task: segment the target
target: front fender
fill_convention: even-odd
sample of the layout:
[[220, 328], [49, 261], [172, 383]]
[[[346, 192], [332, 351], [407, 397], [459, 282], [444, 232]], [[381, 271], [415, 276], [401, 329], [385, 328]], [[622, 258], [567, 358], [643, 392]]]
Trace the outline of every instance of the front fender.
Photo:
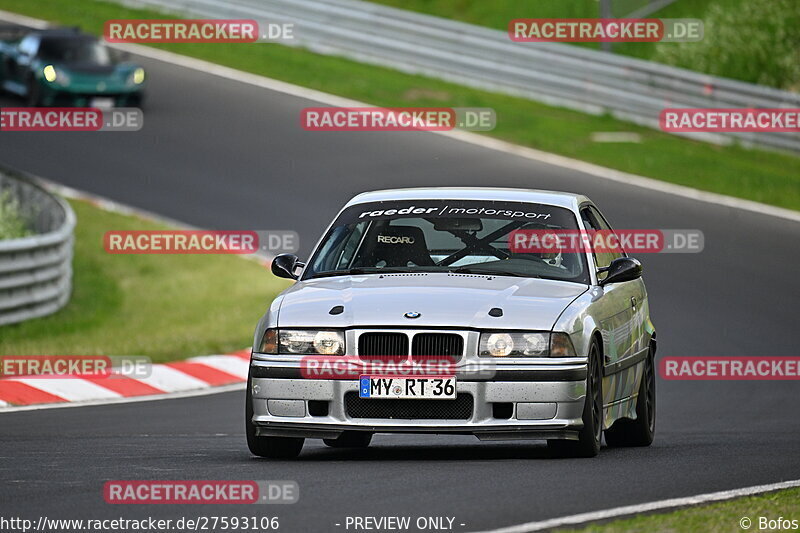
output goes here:
[[591, 312], [592, 305], [603, 292], [598, 288], [592, 288], [571, 302], [556, 321], [552, 331], [565, 332], [570, 335], [577, 355], [582, 356], [588, 355], [590, 343], [595, 332], [599, 331], [599, 324]]
[[280, 293], [272, 302], [269, 308], [261, 318], [258, 323], [255, 329], [253, 341], [253, 352], [259, 352], [264, 333], [268, 328], [276, 328], [278, 324], [278, 319], [280, 307], [283, 301], [284, 295]]

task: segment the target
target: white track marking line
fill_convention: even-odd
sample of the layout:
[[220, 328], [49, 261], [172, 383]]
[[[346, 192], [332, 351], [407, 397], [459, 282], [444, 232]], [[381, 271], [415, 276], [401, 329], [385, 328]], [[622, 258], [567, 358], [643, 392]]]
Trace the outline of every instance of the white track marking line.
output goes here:
[[800, 487], [800, 479], [776, 483], [729, 490], [686, 497], [663, 500], [634, 505], [620, 507], [599, 511], [579, 514], [540, 521], [536, 521], [502, 528], [484, 531], [483, 533], [522, 533], [539, 531], [568, 526], [574, 526], [597, 521], [623, 517], [638, 514], [697, 505], [764, 493], [789, 488]]
[[[800, 222], [800, 212], [748, 200], [691, 188], [616, 170], [590, 163], [518, 145], [486, 136], [464, 131], [450, 131], [434, 133], [485, 148], [572, 170], [604, 179], [694, 200], [762, 214]], [[371, 107], [372, 105], [250, 73], [198, 59], [140, 45], [130, 44], [112, 45], [131, 53], [239, 82], [245, 83], [281, 93], [339, 107]], [[0, 10], [0, 19], [24, 25], [42, 27], [48, 22]]]
[[154, 364], [150, 366], [150, 375], [146, 377], [136, 379], [139, 381], [165, 392], [176, 392], [210, 387], [208, 383], [184, 373], [174, 368], [159, 364]]
[[22, 378], [12, 380], [20, 382], [37, 389], [60, 397], [68, 401], [81, 401], [120, 398], [121, 395], [87, 380], [76, 378]]
[[37, 404], [21, 406], [16, 406], [0, 407], [0, 414], [24, 411], [94, 406], [133, 403], [178, 399], [210, 395], [234, 391], [244, 390], [246, 386], [245, 382], [232, 384], [190, 391], [129, 397], [122, 397], [118, 399], [77, 402], [68, 402], [49, 404]]
[[199, 363], [233, 375], [246, 381], [249, 369], [249, 361], [234, 356], [220, 355], [210, 355], [208, 356], [198, 356], [187, 359], [188, 362]]

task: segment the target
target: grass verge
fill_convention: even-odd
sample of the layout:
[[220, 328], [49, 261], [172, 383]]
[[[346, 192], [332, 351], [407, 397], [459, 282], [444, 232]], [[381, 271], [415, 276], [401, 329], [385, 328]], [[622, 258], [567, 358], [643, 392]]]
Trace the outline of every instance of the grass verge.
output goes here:
[[[731, 146], [723, 147], [688, 140], [616, 120], [608, 116], [594, 116], [547, 106], [527, 100], [468, 88], [453, 84], [333, 57], [273, 44], [164, 44], [157, 47], [246, 71], [378, 105], [391, 106], [419, 106], [490, 107], [496, 109], [498, 125], [490, 135], [504, 140], [625, 171], [683, 185], [794, 209], [800, 209], [800, 158], [791, 155]], [[162, 13], [129, 8], [99, 0], [36, 0], [0, 0], [0, 8], [70, 25], [79, 25], [89, 32], [101, 33], [104, 21], [110, 19], [169, 18]], [[618, 144], [598, 143], [591, 140], [592, 132], [625, 131], [639, 133], [641, 143]]]
[[[762, 518], [768, 520], [786, 519], [800, 521], [800, 489], [796, 488], [706, 505], [688, 508], [666, 513], [639, 516], [576, 529], [557, 530], [561, 532], [584, 533], [670, 532], [682, 532], [691, 533], [701, 531], [705, 533], [728, 533], [736, 531], [796, 530], [799, 526], [778, 528], [761, 522]], [[749, 527], [744, 527], [748, 522], [741, 522], [745, 517], [749, 520]]]
[[73, 293], [69, 304], [54, 315], [0, 328], [0, 354], [32, 355], [51, 354], [78, 355], [147, 355], [157, 362], [204, 354], [226, 353], [250, 346], [256, 323], [274, 296], [289, 284], [270, 275], [261, 264], [230, 255], [118, 255], [105, 253], [102, 236], [109, 230], [143, 230], [166, 229], [159, 224], [102, 210], [82, 201], [70, 201], [78, 220], [75, 235]]

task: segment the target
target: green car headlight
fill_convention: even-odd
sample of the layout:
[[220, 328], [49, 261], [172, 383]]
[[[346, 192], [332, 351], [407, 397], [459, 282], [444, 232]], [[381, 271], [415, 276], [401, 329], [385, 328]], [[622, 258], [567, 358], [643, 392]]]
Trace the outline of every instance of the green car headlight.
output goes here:
[[57, 78], [57, 74], [55, 69], [53, 65], [48, 65], [43, 68], [43, 75], [46, 81], [53, 83]]
[[267, 329], [263, 335], [261, 353], [300, 355], [343, 355], [345, 351], [344, 332], [337, 330], [304, 330], [282, 329]]
[[43, 76], [46, 81], [50, 83], [56, 83], [62, 86], [67, 86], [70, 82], [70, 78], [68, 74], [62, 69], [56, 69], [54, 65], [46, 65], [42, 71]]
[[134, 72], [130, 75], [129, 82], [136, 85], [140, 85], [144, 83], [145, 77], [145, 72], [143, 68], [139, 67], [132, 71]]

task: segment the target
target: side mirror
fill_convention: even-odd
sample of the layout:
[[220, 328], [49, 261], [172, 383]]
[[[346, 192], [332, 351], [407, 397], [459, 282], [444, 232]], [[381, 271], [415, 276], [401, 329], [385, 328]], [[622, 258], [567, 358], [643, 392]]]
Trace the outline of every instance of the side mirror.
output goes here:
[[598, 273], [607, 272], [607, 277], [599, 282], [600, 286], [610, 283], [615, 283], [629, 281], [637, 279], [642, 276], [642, 265], [638, 260], [627, 257], [616, 258], [607, 268], [598, 269]]
[[278, 277], [292, 279], [296, 280], [299, 277], [294, 272], [298, 266], [304, 266], [303, 262], [300, 262], [297, 256], [289, 253], [277, 255], [273, 260], [271, 266], [271, 270], [274, 275]]

